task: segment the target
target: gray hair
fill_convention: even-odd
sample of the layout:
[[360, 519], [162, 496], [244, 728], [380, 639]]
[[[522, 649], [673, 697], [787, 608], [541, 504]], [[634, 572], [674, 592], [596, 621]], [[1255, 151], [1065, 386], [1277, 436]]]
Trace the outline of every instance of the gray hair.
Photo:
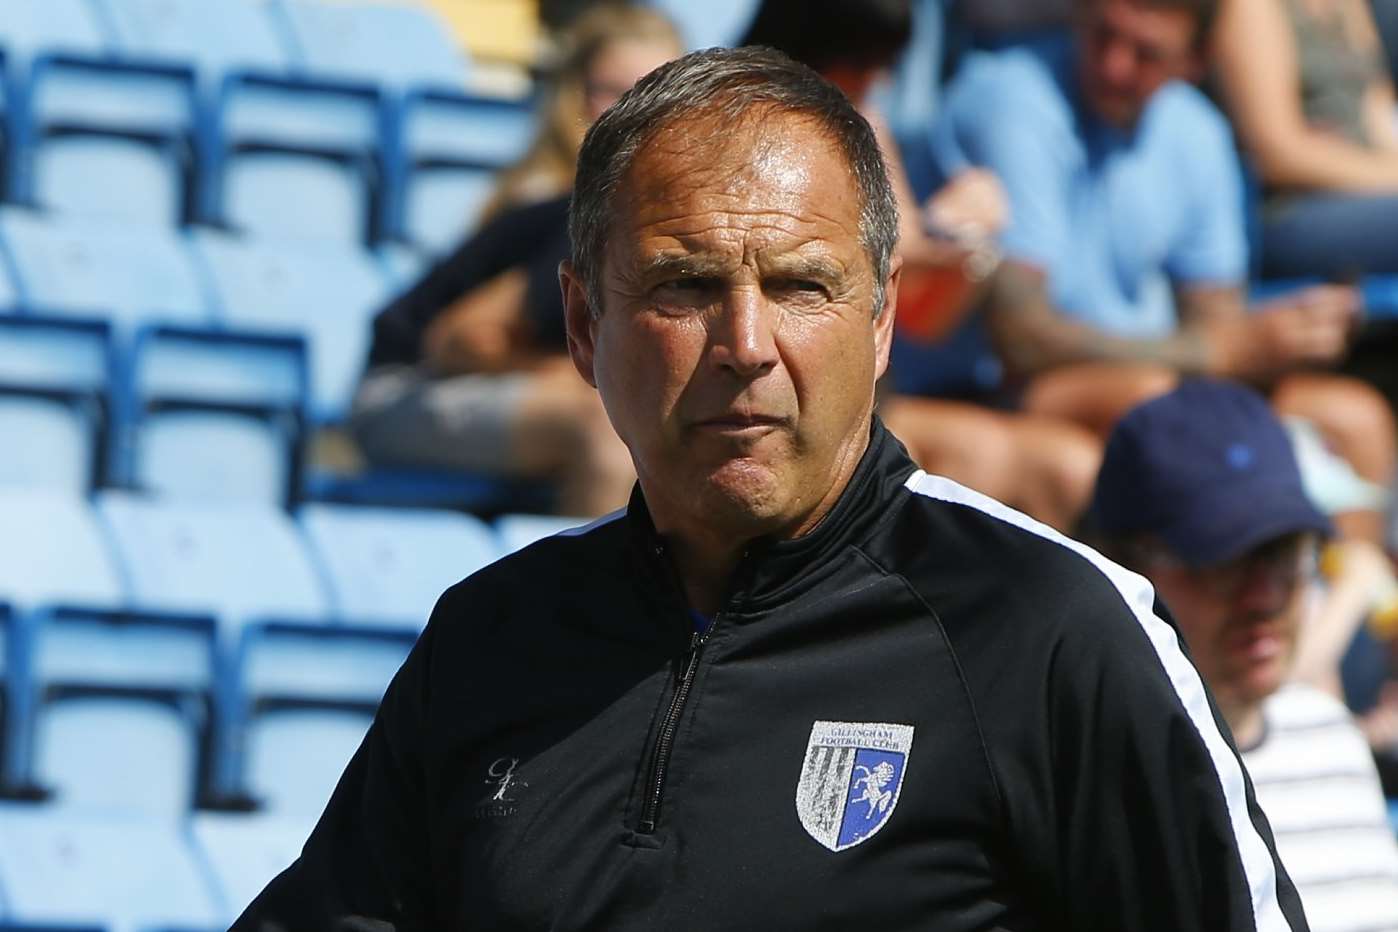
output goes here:
[[717, 116], [725, 127], [757, 107], [811, 117], [841, 150], [854, 177], [860, 197], [860, 240], [875, 271], [873, 312], [876, 316], [884, 309], [884, 290], [898, 236], [898, 208], [874, 130], [840, 90], [809, 68], [770, 48], [753, 47], [736, 49], [713, 48], [694, 52], [661, 66], [642, 79], [596, 121], [586, 134], [579, 156], [569, 216], [572, 262], [584, 285], [595, 316], [601, 313], [601, 277], [605, 243], [612, 224], [615, 195], [639, 151], [664, 127], [685, 117]]

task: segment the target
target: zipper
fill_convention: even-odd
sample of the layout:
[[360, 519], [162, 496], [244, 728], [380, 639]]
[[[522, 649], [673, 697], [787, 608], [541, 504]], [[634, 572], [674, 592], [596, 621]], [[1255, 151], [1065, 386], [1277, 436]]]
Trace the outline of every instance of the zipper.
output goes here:
[[646, 787], [647, 794], [644, 800], [638, 830], [639, 834], [650, 835], [655, 833], [665, 784], [667, 770], [680, 717], [696, 674], [702, 649], [708, 635], [707, 631], [702, 635], [696, 632], [692, 634], [689, 647], [683, 659], [683, 670], [679, 677], [666, 714], [661, 724], [652, 755]]

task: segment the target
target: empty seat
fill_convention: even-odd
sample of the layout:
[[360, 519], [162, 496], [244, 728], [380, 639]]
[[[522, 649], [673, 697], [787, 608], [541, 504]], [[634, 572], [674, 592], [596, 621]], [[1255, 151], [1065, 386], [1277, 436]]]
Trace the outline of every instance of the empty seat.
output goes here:
[[131, 358], [124, 394], [129, 401], [126, 422], [130, 459], [121, 477], [135, 486], [158, 494], [210, 501], [252, 501], [285, 505], [295, 496], [295, 477], [307, 389], [305, 346], [301, 339], [157, 328], [141, 332]]
[[270, 617], [321, 620], [328, 614], [328, 602], [302, 538], [290, 518], [276, 507], [239, 503], [215, 503], [149, 499], [111, 490], [98, 496], [98, 511], [111, 532], [120, 564], [130, 582], [133, 604], [145, 608], [211, 612], [230, 624]]
[[324, 808], [344, 768], [359, 745], [372, 720], [372, 709], [301, 707], [271, 708], [259, 714], [249, 723], [247, 741], [247, 787], [269, 814], [301, 820], [314, 819]]
[[219, 813], [197, 813], [192, 819], [190, 827], [191, 835], [213, 879], [213, 884], [223, 912], [223, 925], [231, 924], [272, 879], [296, 859], [314, 823], [314, 816], [310, 819], [287, 818], [267, 814]]
[[474, 517], [454, 512], [410, 509], [381, 509], [311, 503], [300, 510], [299, 520], [326, 575], [339, 618], [350, 621], [398, 624], [417, 630], [424, 625], [438, 597], [446, 588], [498, 557], [498, 543], [488, 526]]
[[240, 329], [304, 335], [308, 343], [310, 356], [310, 416], [319, 423], [343, 420], [366, 358], [372, 316], [389, 297], [390, 282], [373, 254], [360, 247], [330, 243], [293, 242], [264, 239], [242, 239], [205, 231], [195, 237], [196, 248], [207, 263], [225, 322]]
[[394, 158], [396, 199], [395, 231], [404, 239], [431, 253], [444, 253], [475, 226], [494, 185], [495, 174], [524, 155], [534, 132], [535, 118], [532, 108], [525, 102], [440, 94], [413, 94], [403, 101]]
[[93, 219], [43, 217], [23, 210], [0, 210], [0, 237], [13, 260], [23, 302], [32, 309], [59, 316], [107, 319], [123, 333], [146, 321], [202, 326], [210, 320], [204, 289], [184, 239], [174, 230], [126, 225]]
[[495, 519], [494, 525], [504, 553], [513, 553], [545, 537], [586, 526], [589, 519], [545, 515], [523, 514], [506, 514]]
[[381, 99], [375, 89], [233, 74], [226, 79], [215, 102], [205, 141], [206, 158], [203, 169], [207, 185], [201, 209], [206, 219], [249, 234], [367, 244], [378, 236], [383, 155]]
[[310, 75], [396, 87], [431, 85], [460, 91], [465, 85], [468, 65], [464, 51], [456, 46], [447, 26], [432, 11], [416, 4], [373, 2], [323, 2], [319, 0], [284, 0], [283, 7], [299, 55], [298, 65]]
[[151, 0], [101, 0], [101, 6], [113, 28], [117, 49], [123, 56], [162, 63], [193, 64], [204, 81], [211, 83], [232, 71], [253, 71], [274, 74], [286, 71], [291, 56], [275, 18], [277, 14], [269, 0]]
[[139, 815], [77, 813], [50, 806], [7, 804], [0, 807], [0, 902], [4, 903], [6, 928], [94, 929], [220, 929], [223, 917], [181, 828]]
[[16, 168], [19, 199], [51, 211], [95, 216], [156, 225], [174, 225], [184, 221], [193, 207], [186, 196], [193, 184], [196, 111], [193, 73], [186, 68], [124, 63], [107, 59], [44, 57], [38, 58], [30, 73], [25, 121], [19, 128], [21, 158]]
[[172, 821], [185, 813], [193, 804], [200, 729], [203, 723], [196, 704], [147, 694], [80, 693], [68, 694], [61, 692], [47, 699], [39, 709], [35, 731], [34, 774], [40, 784], [51, 791], [56, 805], [96, 812], [131, 812]]
[[30, 59], [39, 53], [64, 53], [82, 55], [101, 55], [107, 48], [100, 18], [86, 0], [7, 0], [0, 22], [0, 48], [4, 49], [10, 65], [18, 71], [26, 71]]
[[213, 621], [207, 617], [151, 611], [128, 612], [126, 586], [103, 529], [88, 503], [81, 498], [30, 491], [0, 492], [0, 525], [9, 532], [0, 536], [0, 599], [19, 609], [11, 624], [24, 635], [7, 655], [6, 707], [9, 727], [5, 735], [4, 779], [15, 785], [30, 781], [34, 721], [42, 694], [63, 688], [160, 690], [195, 695], [208, 689], [212, 678]]
[[0, 315], [0, 437], [12, 438], [0, 463], [0, 485], [51, 489], [77, 495], [85, 494], [93, 485], [107, 433], [109, 402], [110, 350], [108, 330], [103, 324]]

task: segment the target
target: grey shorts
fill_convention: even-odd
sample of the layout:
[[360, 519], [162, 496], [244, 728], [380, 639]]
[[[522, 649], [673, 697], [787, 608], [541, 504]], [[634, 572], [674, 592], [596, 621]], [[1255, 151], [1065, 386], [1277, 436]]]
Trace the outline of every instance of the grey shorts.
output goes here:
[[353, 402], [348, 425], [366, 459], [373, 465], [459, 469], [508, 475], [513, 473], [512, 429], [529, 376], [519, 373], [465, 375], [442, 379], [429, 377], [417, 366], [382, 366], [369, 372], [360, 385]]

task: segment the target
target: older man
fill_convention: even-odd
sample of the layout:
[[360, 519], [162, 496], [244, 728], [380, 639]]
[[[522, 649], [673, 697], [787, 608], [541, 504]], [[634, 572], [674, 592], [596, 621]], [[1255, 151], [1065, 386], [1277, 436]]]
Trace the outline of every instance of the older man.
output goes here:
[[640, 484], [625, 514], [539, 543], [473, 576], [445, 594], [299, 859], [250, 908], [236, 928], [559, 929], [1299, 930], [1306, 927], [1237, 758], [1170, 626], [1152, 612], [1149, 588], [1089, 551], [968, 490], [918, 472], [873, 416], [874, 384], [886, 365], [898, 275], [896, 210], [875, 138], [846, 98], [812, 72], [769, 50], [708, 50], [656, 70], [594, 125], [583, 148], [571, 220], [574, 259], [562, 269], [571, 351], [634, 457]]
[[1307, 607], [1315, 604], [1316, 549], [1329, 524], [1307, 498], [1287, 434], [1262, 398], [1247, 388], [1224, 382], [1198, 379], [1128, 412], [1112, 434], [1094, 495], [1093, 518], [1108, 553], [1147, 576], [1173, 611], [1191, 653], [1232, 730], [1275, 832], [1278, 848], [1297, 885], [1315, 932], [1398, 932], [1398, 856], [1375, 766], [1365, 739], [1340, 701], [1310, 686], [1289, 682]]

